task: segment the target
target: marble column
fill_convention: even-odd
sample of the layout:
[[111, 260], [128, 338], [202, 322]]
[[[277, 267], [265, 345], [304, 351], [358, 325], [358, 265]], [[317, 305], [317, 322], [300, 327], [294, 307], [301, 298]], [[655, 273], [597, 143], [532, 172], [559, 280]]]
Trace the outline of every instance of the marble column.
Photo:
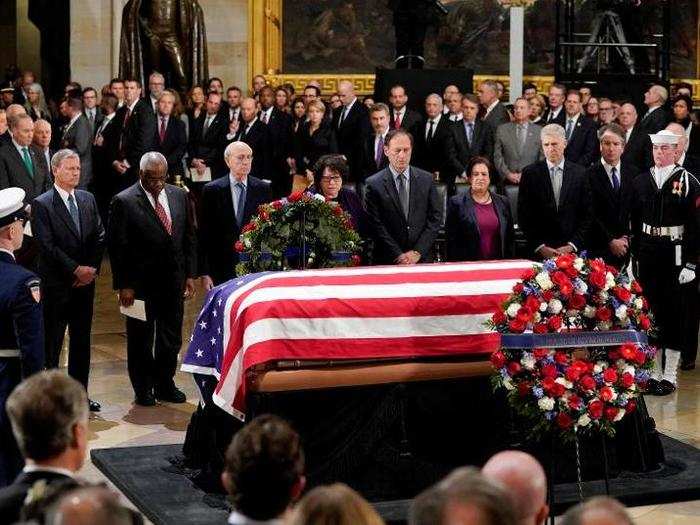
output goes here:
[[516, 98], [522, 95], [523, 75], [524, 26], [524, 7], [510, 7], [510, 41], [509, 74], [510, 78], [509, 89], [509, 101], [514, 104]]

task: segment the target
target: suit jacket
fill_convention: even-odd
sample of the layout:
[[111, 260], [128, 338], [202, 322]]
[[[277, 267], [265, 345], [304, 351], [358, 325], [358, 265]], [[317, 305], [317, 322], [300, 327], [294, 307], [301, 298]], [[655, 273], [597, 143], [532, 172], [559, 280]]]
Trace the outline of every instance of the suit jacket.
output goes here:
[[464, 172], [471, 158], [475, 156], [484, 156], [491, 159], [493, 151], [493, 132], [489, 125], [484, 121], [476, 120], [474, 124], [473, 136], [471, 146], [468, 141], [464, 121], [459, 121], [452, 123], [449, 138], [447, 142], [447, 149], [450, 167], [445, 177], [442, 177], [449, 187], [453, 187], [455, 178]]
[[251, 170], [249, 175], [262, 179], [271, 180], [270, 169], [271, 163], [272, 147], [269, 128], [257, 118], [248, 131], [246, 131], [246, 123], [242, 121], [241, 122], [238, 132], [232, 141], [244, 141], [253, 151], [253, 158]]
[[432, 262], [434, 257], [433, 246], [441, 226], [443, 211], [435, 185], [431, 174], [411, 165], [410, 170], [409, 203], [408, 220], [402, 210], [392, 173], [388, 167], [366, 179], [366, 208], [374, 242], [374, 263], [379, 264], [395, 264], [396, 257], [413, 249], [421, 254], [420, 262]]
[[[572, 133], [565, 150], [565, 156], [566, 160], [580, 165], [586, 167], [599, 157], [599, 143], [597, 137], [597, 127], [595, 122], [582, 114], [580, 114], [577, 120]], [[565, 129], [567, 123], [565, 119]]]
[[584, 168], [567, 160], [564, 165], [564, 171], [560, 196], [560, 203], [557, 208], [546, 161], [541, 161], [526, 167], [523, 171], [519, 187], [518, 206], [518, 222], [526, 237], [529, 249], [534, 250], [543, 244], [555, 248], [563, 246], [570, 242], [574, 244], [579, 252], [586, 248], [586, 241], [591, 222], [590, 197], [589, 185]]
[[[91, 130], [93, 138], [94, 138], [96, 130], [100, 127], [104, 119], [104, 115], [101, 108], [98, 105], [95, 109], [95, 117], [93, 125], [91, 126]], [[85, 108], [82, 113], [85, 117], [89, 124], [90, 122], [87, 111]]]
[[649, 134], [653, 134], [665, 128], [671, 121], [671, 116], [664, 106], [657, 108], [649, 114], [643, 116], [639, 122], [640, 126], [645, 133]]
[[540, 132], [541, 127], [530, 122], [527, 127], [525, 142], [522, 148], [521, 148], [517, 138], [517, 124], [508, 122], [497, 127], [495, 142], [493, 160], [496, 168], [499, 174], [501, 182], [505, 181], [507, 172], [521, 173], [526, 166], [544, 158], [541, 146]]
[[540, 124], [543, 126], [552, 123], [558, 124], [565, 128], [566, 116], [565, 108], [562, 106], [557, 116], [553, 120], [552, 122], [549, 121], [549, 117], [550, 113], [552, 113], [551, 109], [547, 109], [544, 113], [541, 120]]
[[510, 122], [510, 116], [504, 104], [499, 101], [490, 112], [483, 118], [483, 122], [488, 125], [491, 129], [495, 130], [502, 124]]
[[419, 168], [431, 173], [438, 172], [449, 177], [450, 165], [450, 150], [452, 138], [452, 131], [453, 123], [449, 121], [445, 115], [442, 115], [438, 123], [434, 128], [433, 137], [429, 142], [426, 138], [426, 131], [429, 125], [429, 119], [426, 119], [421, 128], [416, 126], [414, 136], [414, 143], [412, 159], [412, 164]]
[[377, 166], [375, 144], [376, 135], [372, 132], [366, 139], [363, 151], [363, 169], [362, 180], [364, 180], [373, 174], [387, 167], [388, 165], [388, 159], [382, 148], [380, 163]]
[[[204, 275], [209, 275], [216, 285], [235, 277], [235, 267], [238, 262], [238, 255], [233, 246], [241, 234], [235, 218], [230, 179], [227, 175], [205, 185], [202, 192], [199, 231], [199, 257], [200, 265], [199, 274]], [[270, 185], [257, 178], [248, 176], [246, 195], [242, 225], [248, 224], [260, 205], [271, 201]]]
[[[480, 232], [475, 210], [475, 204], [470, 192], [466, 191], [452, 197], [448, 204], [446, 223], [447, 245], [447, 255], [449, 261], [464, 261], [480, 259]], [[493, 206], [499, 220], [500, 252], [498, 258], [513, 258], [514, 242], [514, 226], [509, 202], [507, 198], [501, 195], [491, 192]]]
[[292, 129], [293, 119], [291, 115], [284, 112], [275, 107], [273, 108], [267, 124], [269, 135], [270, 146], [269, 175], [272, 182], [273, 190], [276, 195], [287, 195], [291, 192], [292, 180], [289, 173], [289, 167], [287, 163], [287, 158], [291, 156], [294, 148], [293, 133]]
[[108, 247], [112, 268], [114, 290], [129, 288], [135, 290], [138, 299], [169, 292], [181, 298], [185, 279], [196, 277], [196, 238], [186, 192], [180, 188], [166, 184], [165, 189], [171, 214], [172, 236], [168, 233], [156, 214], [141, 184], [137, 182], [114, 197], [111, 204], [108, 234]]
[[204, 134], [204, 126], [207, 116], [206, 112], [202, 112], [191, 124], [192, 127], [189, 142], [188, 154], [189, 162], [196, 158], [202, 159], [207, 166], [211, 168], [213, 178], [217, 178], [223, 174], [225, 170], [225, 164], [223, 158], [223, 153], [226, 143], [226, 138], [229, 128], [229, 122], [227, 118], [220, 113], [215, 116]]
[[160, 120], [157, 120], [156, 135], [154, 138], [155, 150], [161, 153], [166, 157], [168, 164], [168, 172], [171, 176], [184, 174], [183, 165], [182, 161], [187, 149], [187, 143], [186, 126], [184, 122], [175, 116], [171, 115], [168, 119], [163, 140], [161, 143], [159, 131], [160, 129]]
[[34, 168], [34, 177], [31, 176], [13, 142], [8, 143], [0, 146], [0, 189], [12, 187], [17, 187], [21, 188], [26, 192], [24, 204], [29, 204], [37, 196], [46, 191], [50, 188], [51, 182], [50, 176], [45, 167], [45, 163], [35, 149], [29, 146], [29, 152]]
[[626, 259], [619, 259], [613, 256], [608, 246], [610, 240], [630, 234], [629, 227], [629, 199], [632, 192], [632, 183], [639, 172], [637, 168], [628, 163], [621, 162], [620, 185], [619, 191], [615, 192], [605, 169], [601, 162], [597, 162], [588, 168], [587, 173], [591, 191], [592, 222], [589, 234], [588, 249], [590, 257], [602, 257], [609, 263], [618, 266], [622, 266]]
[[650, 167], [653, 163], [651, 138], [638, 122], [633, 128], [628, 141], [626, 143], [621, 159], [623, 163], [627, 163], [635, 166], [642, 170]]
[[59, 473], [38, 470], [31, 472], [21, 472], [12, 484], [0, 489], [0, 516], [2, 516], [3, 523], [13, 523], [19, 520], [19, 516], [27, 494], [34, 484], [40, 481], [44, 481], [49, 485], [56, 485], [63, 484], [67, 487], [76, 487], [80, 484], [74, 479]]
[[294, 139], [294, 156], [298, 173], [305, 173], [306, 169], [312, 170], [319, 158], [325, 154], [338, 153], [339, 147], [337, 140], [337, 136], [330, 123], [326, 122], [322, 122], [320, 126], [313, 134], [309, 134], [309, 123], [302, 123], [295, 134]]
[[339, 153], [345, 155], [348, 161], [350, 175], [353, 181], [361, 180], [362, 174], [362, 163], [363, 149], [366, 137], [371, 134], [371, 127], [368, 110], [358, 97], [347, 113], [341, 126], [339, 124], [343, 109], [334, 113], [332, 121], [332, 128], [335, 132], [339, 149]]
[[141, 99], [136, 104], [131, 114], [127, 120], [128, 107], [125, 105], [118, 109], [112, 123], [112, 132], [116, 135], [113, 140], [108, 141], [112, 147], [111, 160], [126, 160], [130, 166], [127, 176], [127, 182], [133, 182], [137, 181], [140, 160], [143, 154], [153, 150], [156, 125], [154, 115], [147, 100]]
[[[424, 120], [420, 113], [407, 107], [406, 110], [401, 121], [401, 128], [409, 132], [414, 133], [415, 129], [419, 127], [423, 124]], [[395, 118], [394, 109], [390, 107], [390, 122], [389, 129], [395, 129]]]
[[74, 280], [74, 271], [79, 265], [94, 267], [99, 271], [105, 247], [105, 231], [97, 209], [96, 200], [90, 192], [75, 189], [76, 204], [79, 212], [80, 231], [77, 230], [66, 206], [56, 189], [52, 188], [35, 199], [32, 204], [32, 229], [39, 246], [39, 253], [37, 265], [37, 272], [42, 279], [42, 285], [49, 287], [55, 286], [64, 288], [69, 292]]
[[75, 122], [71, 125], [63, 130], [60, 142], [60, 147], [70, 149], [74, 151], [79, 155], [81, 168], [80, 177], [80, 188], [87, 188], [92, 180], [92, 154], [93, 132], [85, 115], [81, 113]]

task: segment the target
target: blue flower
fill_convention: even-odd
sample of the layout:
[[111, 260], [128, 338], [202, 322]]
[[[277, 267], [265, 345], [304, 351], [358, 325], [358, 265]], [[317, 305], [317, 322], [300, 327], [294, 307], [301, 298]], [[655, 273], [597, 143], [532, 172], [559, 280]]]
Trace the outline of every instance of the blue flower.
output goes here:
[[544, 415], [546, 419], [551, 421], [555, 417], [553, 411], [546, 411]]
[[595, 380], [597, 385], [599, 385], [599, 386], [604, 384], [604, 379], [602, 374], [594, 374], [594, 380]]
[[540, 399], [544, 394], [543, 389], [540, 387], [534, 387], [533, 390], [533, 395], [538, 399]]
[[587, 251], [588, 250], [584, 250], [578, 255], [583, 259], [584, 259], [588, 258]]
[[506, 367], [500, 369], [500, 373], [503, 379], [506, 379], [510, 377], [510, 376], [506, 368]]
[[549, 272], [553, 272], [556, 268], [556, 264], [554, 260], [550, 259], [546, 261], [545, 261], [543, 265], [545, 269]]
[[637, 370], [635, 377], [636, 381], [641, 382], [645, 382], [649, 380], [650, 374], [647, 370]]

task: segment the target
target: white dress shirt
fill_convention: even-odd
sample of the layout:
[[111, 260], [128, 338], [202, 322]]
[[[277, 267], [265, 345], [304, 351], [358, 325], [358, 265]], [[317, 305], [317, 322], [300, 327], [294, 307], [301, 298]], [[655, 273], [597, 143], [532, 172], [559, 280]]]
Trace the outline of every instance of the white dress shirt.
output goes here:
[[281, 519], [263, 520], [255, 520], [251, 519], [233, 509], [228, 519], [228, 524], [233, 525], [282, 525], [283, 521]]
[[247, 176], [241, 180], [236, 179], [230, 172], [229, 174], [230, 188], [233, 201], [234, 212], [234, 216], [238, 217], [238, 203], [240, 195], [240, 189], [237, 185], [239, 182], [243, 184], [247, 196]]
[[238, 119], [240, 111], [240, 108], [229, 108], [229, 121], [236, 119]]
[[[165, 188], [159, 192], [158, 197], [158, 201], [164, 209], [167, 216], [170, 221], [172, 221], [172, 219], [167, 196]], [[147, 197], [149, 202], [155, 210], [156, 207], [156, 202], [152, 194], [144, 188], [141, 182], [139, 182]]]
[[610, 182], [611, 186], [614, 187], [614, 185], [611, 173], [613, 166], [616, 170], [617, 178], [618, 178], [618, 182], [621, 186], [621, 163], [618, 159], [618, 163], [615, 165], [610, 165], [601, 157], [601, 164], [602, 164]]
[[395, 122], [398, 114], [398, 116], [400, 121], [403, 126], [403, 122], [406, 112], [406, 106], [405, 106], [399, 110], [393, 109], [392, 110], [394, 118]]
[[67, 477], [75, 479], [76, 475], [73, 471], [59, 467], [43, 466], [35, 464], [25, 464], [23, 471], [25, 473], [40, 472], [44, 472], [57, 474], [66, 476]]
[[387, 133], [388, 133], [389, 129], [388, 128], [380, 134], [375, 134], [374, 147], [373, 151], [375, 159], [376, 161], [376, 155], [377, 149], [380, 139], [385, 141]]
[[550, 112], [547, 118], [547, 122], [554, 121], [558, 116], [562, 110], [564, 106], [561, 106], [555, 110], [550, 110]]
[[[266, 110], [261, 110], [260, 118], [262, 122], [268, 123], [270, 122], [271, 116], [273, 109], [272, 105], [271, 107]], [[265, 117], [263, 120], [263, 116]]]
[[10, 255], [14, 261], [15, 258], [14, 254], [12, 251], [2, 248], [0, 248], [0, 252], [6, 253]]
[[68, 192], [60, 187], [54, 183], [54, 188], [63, 202], [70, 214], [70, 209], [68, 203], [68, 199], [72, 194], [76, 208], [78, 207], [77, 200], [75, 195], [75, 191]]
[[439, 114], [439, 115], [431, 119], [431, 118], [426, 119], [426, 121], [424, 133], [424, 137], [427, 139], [429, 128], [430, 130], [430, 121], [434, 122], [433, 129], [433, 136], [434, 136], [440, 121], [443, 115], [444, 114]]

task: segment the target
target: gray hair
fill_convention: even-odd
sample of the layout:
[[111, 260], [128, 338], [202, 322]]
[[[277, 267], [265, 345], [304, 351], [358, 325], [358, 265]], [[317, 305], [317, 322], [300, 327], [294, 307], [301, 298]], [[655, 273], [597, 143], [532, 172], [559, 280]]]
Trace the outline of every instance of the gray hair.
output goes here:
[[594, 511], [604, 513], [609, 517], [614, 518], [615, 522], [621, 525], [635, 525], [623, 505], [613, 498], [605, 496], [596, 496], [569, 509], [563, 516], [562, 525], [580, 525], [584, 523], [585, 515], [589, 512]]
[[167, 168], [167, 160], [160, 152], [152, 151], [144, 153], [139, 162], [139, 167], [140, 171], [144, 171], [149, 168], [155, 166], [164, 164]]
[[428, 95], [425, 100], [426, 102], [432, 98], [436, 99], [439, 103], [442, 108], [443, 104], [443, 100], [441, 96], [435, 93], [432, 93]]
[[548, 124], [542, 128], [540, 135], [541, 139], [547, 136], [552, 137], [560, 138], [566, 140], [565, 129], [561, 125], [557, 124]]
[[663, 105], [668, 99], [668, 91], [665, 87], [661, 85], [656, 84], [654, 85], [650, 88], [655, 90], [659, 96]]
[[600, 128], [597, 133], [598, 138], [599, 142], [607, 132], [615, 135], [622, 140], [623, 147], [626, 142], [626, 134], [620, 125], [613, 122], [605, 125]]
[[385, 104], [381, 102], [373, 104], [370, 108], [370, 114], [378, 112], [383, 111], [388, 115], [392, 114], [391, 113], [389, 107]]
[[160, 72], [156, 71], [153, 71], [149, 76], [149, 81], [154, 78], [159, 78], [164, 81], [165, 81], [165, 77]]
[[496, 93], [498, 92], [498, 85], [496, 81], [489, 79], [483, 81], [483, 82], [479, 85], [488, 87], [491, 89]]
[[51, 167], [53, 171], [60, 167], [62, 162], [67, 159], [71, 158], [75, 158], [80, 159], [79, 155], [74, 151], [70, 149], [61, 149], [55, 153], [51, 158]]
[[252, 150], [248, 144], [242, 141], [234, 141], [227, 146], [224, 151], [224, 159], [227, 160], [230, 156], [232, 151], [236, 148], [243, 146], [252, 152]]

